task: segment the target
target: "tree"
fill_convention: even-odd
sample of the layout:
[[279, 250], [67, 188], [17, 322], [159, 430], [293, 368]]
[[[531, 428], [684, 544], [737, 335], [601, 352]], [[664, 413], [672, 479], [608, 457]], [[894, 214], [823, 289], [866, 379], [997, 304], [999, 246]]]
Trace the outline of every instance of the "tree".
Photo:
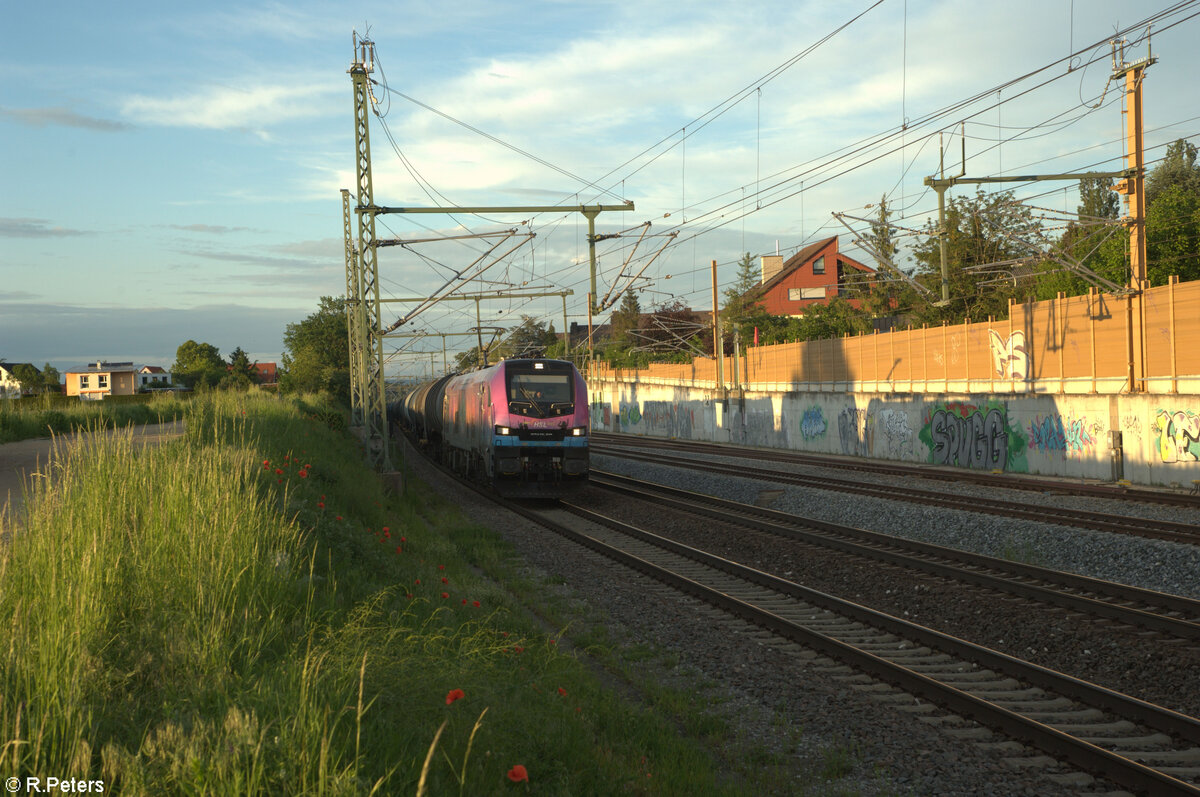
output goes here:
[[728, 328], [738, 325], [750, 314], [754, 303], [747, 300], [746, 294], [760, 284], [760, 278], [761, 274], [749, 252], [745, 252], [738, 262], [738, 271], [734, 282], [724, 293], [726, 300], [721, 312], [722, 318]]
[[[1164, 285], [1170, 275], [1177, 275], [1183, 280], [1200, 279], [1200, 167], [1197, 163], [1197, 147], [1181, 139], [1169, 145], [1165, 156], [1146, 178], [1146, 209], [1147, 275], [1152, 285]], [[1122, 226], [1089, 235], [1097, 228], [1084, 226], [1083, 222], [1098, 219], [1115, 221], [1120, 215], [1120, 197], [1110, 189], [1110, 180], [1101, 178], [1081, 181], [1079, 213], [1082, 222], [1069, 224], [1058, 246], [1096, 274], [1118, 285], [1126, 285], [1130, 280], [1128, 231]], [[1059, 290], [1071, 295], [1084, 294], [1091, 285], [1081, 278], [1061, 271], [1040, 278], [1037, 297], [1043, 299], [1053, 298]]]
[[254, 367], [245, 351], [239, 346], [230, 354], [228, 372], [221, 380], [220, 386], [226, 388], [246, 389], [257, 381]]
[[1170, 275], [1178, 275], [1182, 281], [1200, 279], [1200, 167], [1197, 163], [1197, 147], [1181, 138], [1168, 146], [1166, 157], [1148, 174], [1146, 182], [1147, 210], [1147, 275], [1152, 285], [1164, 285]]
[[610, 332], [612, 340], [618, 344], [627, 347], [633, 344], [633, 337], [631, 333], [638, 328], [641, 317], [641, 307], [636, 293], [628, 289], [623, 295], [619, 308], [612, 313]]
[[43, 391], [43, 385], [44, 379], [43, 375], [36, 367], [26, 363], [16, 365], [13, 369], [13, 375], [20, 384], [21, 392], [40, 393]]
[[207, 343], [199, 343], [189, 339], [178, 347], [176, 360], [171, 369], [177, 383], [181, 383], [190, 388], [201, 386], [215, 386], [226, 373], [225, 364], [217, 348]]
[[1152, 205], [1164, 192], [1173, 187], [1180, 187], [1184, 194], [1196, 195], [1200, 193], [1200, 168], [1197, 164], [1197, 147], [1184, 139], [1179, 139], [1169, 145], [1163, 159], [1147, 176], [1145, 186], [1147, 206]]
[[47, 362], [42, 370], [43, 387], [47, 390], [53, 392], [59, 392], [61, 389], [61, 375], [59, 371]]
[[537, 322], [532, 316], [522, 315], [522, 322], [497, 348], [497, 354], [504, 358], [532, 358], [545, 356], [546, 349], [557, 340], [552, 332], [547, 330], [545, 322]]
[[[924, 300], [918, 300], [911, 289], [903, 290], [902, 305], [913, 307], [916, 320], [933, 324], [964, 319], [985, 320], [989, 315], [999, 318], [1007, 317], [1009, 297], [1021, 299], [1036, 289], [1030, 285], [1021, 286], [1019, 278], [1025, 274], [1020, 268], [1010, 267], [981, 272], [978, 267], [1027, 256], [1030, 252], [1010, 237], [1027, 237], [1035, 227], [1030, 208], [1014, 201], [1012, 191], [987, 194], [980, 188], [973, 197], [954, 197], [948, 201], [946, 211], [949, 293], [950, 305], [940, 307]], [[914, 248], [914, 256], [918, 263], [917, 279], [939, 298], [941, 294], [940, 245], [937, 222], [931, 221], [926, 224], [923, 237]]]
[[300, 322], [288, 324], [284, 336], [285, 351], [282, 356], [283, 373], [280, 378], [281, 390], [293, 392], [326, 392], [344, 403], [349, 403], [349, 349], [346, 322], [346, 303], [344, 297], [320, 297], [318, 310]]
[[845, 284], [844, 291], [846, 297], [860, 300], [863, 313], [871, 317], [891, 315], [900, 302], [903, 289], [891, 269], [899, 268], [894, 259], [899, 249], [894, 236], [895, 227], [890, 223], [890, 211], [884, 194], [879, 204], [877, 213], [870, 226], [866, 239], [874, 251], [881, 279], [863, 279], [861, 274], [858, 280]]

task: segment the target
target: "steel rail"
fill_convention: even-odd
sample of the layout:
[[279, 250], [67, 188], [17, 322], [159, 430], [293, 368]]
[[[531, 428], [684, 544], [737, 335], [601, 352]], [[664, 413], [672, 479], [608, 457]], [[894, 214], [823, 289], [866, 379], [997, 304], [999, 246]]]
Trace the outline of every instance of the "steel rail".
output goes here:
[[[959, 714], [972, 719], [1136, 791], [1161, 795], [1199, 795], [1200, 788], [1065, 732], [839, 640], [713, 588], [519, 506], [507, 506], [513, 510], [597, 552], [769, 630], [786, 639], [801, 644]], [[1200, 742], [1200, 720], [876, 611], [703, 552], [566, 503], [574, 513], [648, 543], [750, 582], [995, 671], [999, 671], [1048, 691], [1095, 706], [1194, 744]]]
[[616, 434], [592, 431], [591, 437], [594, 444], [636, 447], [649, 447], [791, 463], [802, 465], [948, 481], [973, 483], [1008, 489], [1069, 494], [1200, 508], [1200, 495], [1174, 493], [1117, 484], [1073, 483], [1015, 474], [984, 472], [966, 468], [904, 463], [740, 446], [728, 444], [651, 437], [642, 435]]
[[1192, 544], [1200, 543], [1200, 526], [1190, 524], [1113, 515], [1039, 505], [1033, 508], [1013, 502], [972, 496], [950, 496], [930, 490], [892, 485], [883, 485], [742, 466], [700, 461], [689, 457], [677, 457], [661, 453], [629, 451], [594, 445], [590, 448], [594, 453], [722, 474], [829, 490], [854, 493], [891, 500], [904, 500], [972, 512], [1000, 515], [1084, 528]]
[[[898, 566], [916, 569], [944, 578], [1002, 592], [1183, 639], [1200, 640], [1200, 604], [1198, 600], [989, 557], [858, 528], [836, 524], [648, 482], [593, 469], [591, 484], [686, 512], [701, 513], [721, 520], [859, 557], [866, 557]], [[1119, 601], [1157, 607], [1156, 612], [1065, 591], [1076, 590]], [[1192, 619], [1170, 616], [1162, 612], [1182, 613]]]

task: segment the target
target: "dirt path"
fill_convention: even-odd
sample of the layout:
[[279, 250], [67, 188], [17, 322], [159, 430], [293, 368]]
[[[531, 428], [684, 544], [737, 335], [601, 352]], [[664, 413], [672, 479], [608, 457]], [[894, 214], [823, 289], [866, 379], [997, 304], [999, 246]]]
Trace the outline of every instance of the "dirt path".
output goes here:
[[[43, 438], [0, 444], [0, 529], [12, 523], [23, 502], [23, 490], [30, 487], [32, 479], [38, 475], [47, 473], [56, 449], [72, 441], [75, 435], [65, 435], [58, 438]], [[152, 424], [133, 428], [135, 442], [146, 444], [157, 444], [165, 440], [173, 439], [183, 434], [184, 424], [182, 420], [163, 424]]]

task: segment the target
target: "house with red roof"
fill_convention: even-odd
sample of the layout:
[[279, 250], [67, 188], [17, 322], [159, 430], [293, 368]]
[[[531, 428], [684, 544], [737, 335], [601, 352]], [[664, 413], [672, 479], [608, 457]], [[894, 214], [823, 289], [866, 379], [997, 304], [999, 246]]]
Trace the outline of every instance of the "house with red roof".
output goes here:
[[761, 258], [761, 283], [744, 295], [749, 303], [761, 305], [769, 314], [783, 316], [802, 316], [807, 308], [815, 304], [828, 304], [834, 297], [843, 296], [855, 307], [861, 309], [861, 300], [844, 296], [848, 282], [873, 283], [877, 271], [839, 252], [837, 235], [807, 245], [784, 261], [783, 255], [768, 255]]

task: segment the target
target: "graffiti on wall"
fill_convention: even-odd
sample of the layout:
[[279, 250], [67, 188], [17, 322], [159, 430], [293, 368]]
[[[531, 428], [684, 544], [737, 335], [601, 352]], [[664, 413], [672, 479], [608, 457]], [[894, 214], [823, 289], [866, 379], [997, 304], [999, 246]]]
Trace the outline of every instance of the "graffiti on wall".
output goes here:
[[1039, 414], [1030, 423], [1028, 430], [1029, 435], [1028, 447], [1043, 453], [1061, 452], [1067, 456], [1080, 456], [1094, 451], [1101, 434], [1102, 427], [1100, 423], [1083, 418], [1075, 418], [1054, 414], [1043, 416]]
[[[740, 417], [740, 422], [730, 426], [731, 441], [736, 443], [750, 445], [780, 445], [787, 446], [786, 427], [777, 427], [776, 416], [772, 410], [754, 409], [747, 409]], [[785, 431], [782, 434], [777, 430], [781, 428]]]
[[999, 377], [1018, 379], [1024, 379], [1028, 373], [1028, 357], [1025, 345], [1025, 336], [1023, 331], [1014, 331], [1007, 339], [1003, 337], [996, 330], [989, 330], [990, 336], [990, 344], [995, 372]]
[[1162, 462], [1166, 463], [1177, 462], [1192, 462], [1200, 460], [1200, 415], [1191, 410], [1182, 410], [1174, 411], [1159, 409], [1156, 413], [1154, 424], [1154, 432], [1157, 436], [1157, 446]]
[[640, 415], [650, 428], [671, 437], [684, 438], [691, 438], [693, 425], [693, 414], [692, 410], [671, 402], [659, 401], [645, 401]]
[[838, 414], [838, 426], [841, 449], [844, 454], [858, 456], [869, 456], [873, 447], [873, 417], [864, 409], [859, 409], [852, 406], [844, 409]]
[[909, 424], [908, 414], [904, 411], [896, 409], [882, 409], [877, 412], [874, 426], [881, 430], [886, 446], [887, 458], [898, 459], [905, 455], [913, 456], [913, 447], [914, 433]]
[[1127, 415], [1121, 417], [1120, 425], [1125, 435], [1132, 437], [1141, 437], [1142, 433], [1142, 418], [1137, 415]]
[[827, 430], [827, 424], [821, 406], [817, 405], [813, 405], [804, 411], [801, 422], [801, 433], [804, 440], [813, 440], [824, 436]]
[[1009, 426], [1006, 406], [997, 402], [990, 402], [983, 406], [960, 402], [933, 405], [928, 411], [919, 437], [930, 449], [930, 462], [939, 465], [950, 465], [980, 469], [1023, 471], [1029, 469], [1024, 451], [1026, 442], [1023, 430]]
[[640, 407], [636, 402], [632, 404], [621, 404], [619, 414], [619, 421], [622, 428], [627, 428], [636, 425], [641, 422], [642, 418]]

